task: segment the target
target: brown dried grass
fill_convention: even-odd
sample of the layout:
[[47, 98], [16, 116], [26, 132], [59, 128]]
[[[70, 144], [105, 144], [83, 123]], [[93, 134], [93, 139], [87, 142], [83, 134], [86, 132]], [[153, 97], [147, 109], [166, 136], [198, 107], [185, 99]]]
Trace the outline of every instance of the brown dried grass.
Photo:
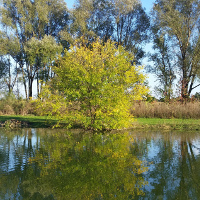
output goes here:
[[196, 119], [200, 119], [200, 102], [189, 102], [185, 103], [177, 102], [168, 103], [160, 102], [154, 102], [150, 103], [146, 102], [135, 102], [131, 111], [131, 112], [135, 117], [142, 118], [177, 118], [188, 119], [192, 118]]

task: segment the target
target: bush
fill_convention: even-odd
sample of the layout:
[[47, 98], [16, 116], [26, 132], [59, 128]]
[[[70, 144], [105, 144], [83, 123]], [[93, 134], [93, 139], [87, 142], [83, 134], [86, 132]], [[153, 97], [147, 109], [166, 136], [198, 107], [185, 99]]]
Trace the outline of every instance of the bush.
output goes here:
[[[50, 114], [54, 113], [61, 119], [65, 118], [65, 120], [72, 124], [81, 124], [84, 128], [97, 130], [108, 129], [117, 129], [131, 126], [133, 118], [130, 114], [131, 101], [135, 99], [141, 99], [144, 94], [146, 94], [147, 90], [143, 83], [144, 83], [145, 78], [141, 71], [141, 68], [131, 64], [133, 57], [130, 53], [126, 51], [120, 46], [116, 47], [115, 43], [109, 41], [103, 44], [99, 40], [89, 45], [86, 41], [73, 47], [57, 62], [57, 66], [53, 68], [56, 75], [48, 87], [49, 87], [41, 97], [42, 101], [39, 104], [42, 110], [43, 110]], [[59, 111], [66, 105], [67, 109], [63, 109], [63, 113]], [[65, 105], [61, 103], [65, 102]]]

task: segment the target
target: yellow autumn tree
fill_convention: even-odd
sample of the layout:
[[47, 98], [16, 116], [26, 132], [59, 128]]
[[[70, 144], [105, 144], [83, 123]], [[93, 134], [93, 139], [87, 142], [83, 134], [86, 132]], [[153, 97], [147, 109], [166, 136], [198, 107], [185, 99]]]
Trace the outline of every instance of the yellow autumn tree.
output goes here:
[[[79, 42], [68, 51], [65, 51], [65, 55], [59, 59], [58, 58], [57, 64], [53, 69], [56, 75], [50, 83], [51, 91], [56, 91], [60, 95], [60, 99], [64, 100], [67, 106], [67, 110], [58, 113], [58, 117], [66, 120], [70, 124], [79, 124], [86, 128], [97, 130], [110, 129], [118, 129], [130, 127], [134, 117], [129, 112], [132, 105], [132, 101], [140, 99], [147, 93], [147, 89], [144, 85], [145, 77], [141, 71], [142, 67], [139, 67], [132, 63], [133, 55], [125, 50], [122, 46], [116, 46], [116, 44], [110, 40], [106, 43], [102, 43], [101, 40], [97, 40], [91, 44], [86, 41]], [[43, 95], [50, 98], [51, 94]]]

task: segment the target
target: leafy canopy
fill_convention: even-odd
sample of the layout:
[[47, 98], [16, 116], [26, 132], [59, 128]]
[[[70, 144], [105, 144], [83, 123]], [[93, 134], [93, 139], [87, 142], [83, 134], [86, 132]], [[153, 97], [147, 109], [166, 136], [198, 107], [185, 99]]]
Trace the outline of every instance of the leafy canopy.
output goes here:
[[[80, 124], [86, 128], [98, 130], [107, 129], [117, 129], [131, 126], [131, 122], [133, 122], [133, 116], [131, 116], [129, 112], [132, 100], [141, 99], [144, 94], [146, 94], [147, 90], [143, 83], [144, 83], [145, 76], [141, 72], [142, 67], [137, 67], [132, 64], [133, 56], [121, 46], [116, 47], [116, 44], [110, 40], [106, 43], [102, 44], [100, 40], [96, 40], [96, 41], [88, 45], [87, 41], [83, 41], [82, 44], [78, 43], [68, 51], [66, 51], [64, 56], [58, 60], [57, 65], [54, 69], [56, 75], [51, 82], [51, 87], [57, 90], [61, 100], [64, 99], [67, 104], [67, 110], [58, 113], [58, 115], [73, 124]], [[51, 95], [55, 95], [55, 91], [54, 94], [44, 95], [46, 97], [45, 101], [48, 101], [47, 97], [52, 100]]]

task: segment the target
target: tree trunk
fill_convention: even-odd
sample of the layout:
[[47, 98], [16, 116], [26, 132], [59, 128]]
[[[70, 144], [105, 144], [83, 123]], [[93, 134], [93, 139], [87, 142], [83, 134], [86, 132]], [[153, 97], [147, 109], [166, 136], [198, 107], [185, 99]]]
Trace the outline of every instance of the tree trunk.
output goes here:
[[189, 83], [188, 79], [190, 78], [186, 76], [184, 76], [181, 83], [181, 97], [185, 100], [187, 100], [189, 97], [188, 89]]
[[29, 99], [32, 98], [32, 88], [33, 80], [32, 76], [29, 80]]
[[22, 77], [25, 91], [26, 100], [28, 100], [27, 91], [26, 82], [24, 70], [23, 68], [23, 64], [21, 64], [22, 73]]
[[40, 93], [39, 84], [39, 73], [37, 69], [37, 96], [38, 98]]

